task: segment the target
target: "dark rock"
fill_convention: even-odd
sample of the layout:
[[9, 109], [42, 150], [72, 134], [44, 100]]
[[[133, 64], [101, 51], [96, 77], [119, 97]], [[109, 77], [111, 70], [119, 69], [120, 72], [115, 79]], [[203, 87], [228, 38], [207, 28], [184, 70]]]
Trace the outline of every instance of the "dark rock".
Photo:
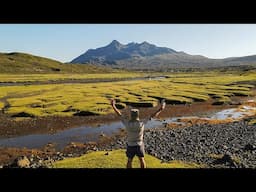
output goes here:
[[44, 161], [51, 161], [52, 160], [51, 157], [46, 157], [45, 156]]
[[251, 151], [256, 150], [256, 146], [251, 144], [247, 144], [246, 146], [245, 144], [244, 150], [247, 151]]
[[[157, 129], [157, 128], [146, 130], [144, 136], [146, 154], [147, 153], [154, 156], [164, 161], [173, 160], [180, 160], [205, 164], [210, 167], [227, 168], [232, 168], [237, 167], [242, 168], [246, 167], [255, 168], [256, 166], [254, 150], [255, 146], [254, 142], [256, 138], [256, 130], [253, 126], [249, 126], [245, 121], [240, 121], [226, 124], [206, 125], [196, 125], [178, 129], [163, 129], [165, 128]], [[93, 150], [111, 149], [111, 145], [113, 149], [125, 147], [126, 137], [119, 139], [109, 144], [109, 147], [95, 147]], [[220, 159], [215, 160], [208, 155], [211, 154], [224, 154]], [[245, 151], [250, 151], [249, 153]]]
[[227, 150], [229, 147], [225, 145], [222, 146], [224, 150]]

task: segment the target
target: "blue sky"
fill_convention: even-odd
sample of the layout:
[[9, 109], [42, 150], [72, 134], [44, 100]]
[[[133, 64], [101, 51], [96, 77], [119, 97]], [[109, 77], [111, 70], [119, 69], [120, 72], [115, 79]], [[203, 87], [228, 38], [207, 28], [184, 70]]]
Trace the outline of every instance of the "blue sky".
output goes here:
[[23, 52], [50, 58], [65, 62], [70, 61], [91, 48], [97, 48], [108, 44], [115, 39], [124, 44], [131, 42], [136, 42], [140, 43], [144, 41], [160, 46], [172, 48], [178, 51], [183, 51], [189, 54], [202, 55], [212, 58], [223, 58], [227, 57], [253, 55], [256, 54], [256, 24], [0, 24], [0, 52]]

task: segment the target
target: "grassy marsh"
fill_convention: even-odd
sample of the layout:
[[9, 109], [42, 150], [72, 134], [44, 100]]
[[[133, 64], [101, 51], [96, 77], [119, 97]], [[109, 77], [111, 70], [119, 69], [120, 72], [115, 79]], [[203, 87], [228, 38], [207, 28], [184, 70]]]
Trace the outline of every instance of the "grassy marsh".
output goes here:
[[[180, 75], [176, 74], [168, 73], [168, 78], [155, 80], [151, 79], [129, 81], [111, 82], [63, 84], [32, 85], [16, 86], [4, 86], [0, 87], [0, 108], [5, 107], [1, 100], [5, 99], [9, 106], [4, 112], [10, 115], [16, 115], [23, 112], [32, 116], [42, 116], [55, 115], [66, 116], [90, 114], [100, 115], [113, 112], [109, 103], [109, 98], [115, 98], [121, 108], [130, 105], [136, 107], [153, 107], [157, 105], [160, 99], [165, 98], [168, 104], [190, 103], [198, 101], [205, 101], [210, 98], [214, 98], [218, 102], [225, 104], [230, 102], [230, 97], [235, 95], [242, 96], [248, 96], [252, 94], [251, 90], [254, 86], [253, 84], [256, 80], [256, 74], [252, 72], [243, 74], [237, 73], [228, 74], [226, 73], [212, 72], [210, 73], [193, 73]], [[123, 73], [119, 74], [117, 73], [115, 77], [113, 74], [102, 74], [97, 77], [104, 78], [124, 77]], [[41, 75], [42, 79], [60, 78], [60, 76], [53, 74]], [[89, 74], [80, 76], [90, 78], [94, 76]], [[134, 77], [134, 74], [127, 74], [127, 77]], [[24, 77], [29, 80], [29, 74]], [[31, 75], [32, 80], [35, 75]], [[40, 78], [37, 74], [35, 78]]]

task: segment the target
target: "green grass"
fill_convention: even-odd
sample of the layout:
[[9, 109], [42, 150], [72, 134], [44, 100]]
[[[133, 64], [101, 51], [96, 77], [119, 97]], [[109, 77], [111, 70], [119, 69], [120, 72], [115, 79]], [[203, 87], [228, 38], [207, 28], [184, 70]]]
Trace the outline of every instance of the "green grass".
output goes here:
[[[208, 157], [218, 160], [223, 158], [222, 157], [225, 155], [221, 154], [208, 154]], [[232, 155], [231, 157], [234, 162], [238, 164], [241, 164], [241, 160], [238, 156]]]
[[0, 82], [7, 82], [11, 83], [20, 82], [45, 82], [50, 80], [51, 81], [61, 81], [70, 80], [68, 81], [75, 80], [85, 80], [92, 79], [97, 80], [104, 79], [117, 79], [128, 78], [141, 77], [146, 75], [142, 73], [124, 72], [114, 72], [110, 71], [109, 73], [90, 73], [90, 71], [86, 71], [86, 73], [82, 74], [69, 73], [61, 74], [10, 74], [0, 74]]
[[0, 110], [4, 107], [4, 103], [2, 102], [0, 102]]
[[118, 70], [114, 70], [110, 68], [106, 67], [99, 67], [91, 65], [85, 64], [68, 64], [62, 63], [58, 61], [42, 57], [36, 56], [29, 54], [14, 52], [16, 53], [0, 53], [0, 73], [17, 74], [28, 74], [35, 73], [39, 74], [48, 73], [106, 73], [116, 71], [120, 71]]
[[[126, 166], [127, 158], [125, 154], [125, 150], [121, 150], [107, 151], [102, 151], [92, 152], [76, 158], [69, 158], [64, 160], [58, 161], [53, 164], [53, 168], [125, 168]], [[168, 163], [161, 163], [161, 160], [158, 159], [150, 155], [146, 154], [145, 156], [145, 160], [147, 165], [147, 168], [201, 168], [205, 166], [203, 165], [198, 165], [198, 164], [179, 161], [171, 161]], [[137, 157], [135, 157], [133, 163], [133, 167], [135, 168], [139, 168], [139, 161]], [[104, 154], [108, 153], [108, 155]]]
[[249, 121], [249, 125], [256, 125], [256, 118], [254, 119], [252, 119]]
[[[129, 81], [111, 82], [91, 83], [57, 84], [37, 85], [15, 86], [4, 86], [0, 87], [0, 99], [6, 97], [10, 105], [6, 113], [11, 115], [23, 112], [29, 113], [34, 116], [50, 116], [54, 115], [67, 116], [71, 116], [80, 111], [88, 112], [99, 115], [106, 114], [113, 112], [108, 100], [114, 97], [119, 105], [126, 106], [129, 104], [136, 107], [141, 106], [149, 107], [151, 106], [155, 107], [159, 102], [157, 98], [165, 98], [167, 102], [171, 103], [176, 101], [190, 103], [197, 101], [206, 101], [213, 95], [217, 98], [216, 101], [226, 103], [230, 103], [230, 97], [234, 95], [252, 95], [251, 89], [253, 85], [247, 82], [256, 81], [256, 73], [248, 73], [243, 75], [237, 74], [215, 73], [210, 73], [192, 74], [187, 77], [172, 77], [173, 74], [169, 74], [170, 78], [158, 80], [143, 80]], [[115, 77], [113, 74], [97, 74], [98, 77], [107, 78]], [[56, 74], [44, 74], [41, 78], [56, 78], [51, 76]], [[115, 75], [120, 77], [121, 75], [117, 73]], [[135, 75], [127, 73], [127, 75]], [[27, 74], [26, 78], [30, 77]], [[32, 79], [35, 76], [31, 75]], [[240, 82], [246, 82], [245, 84]]]

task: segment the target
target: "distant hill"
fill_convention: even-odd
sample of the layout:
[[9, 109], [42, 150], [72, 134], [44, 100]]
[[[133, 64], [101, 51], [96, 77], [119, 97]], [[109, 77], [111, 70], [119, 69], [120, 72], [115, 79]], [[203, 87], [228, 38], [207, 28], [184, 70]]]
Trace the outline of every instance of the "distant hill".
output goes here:
[[72, 60], [71, 63], [88, 63], [100, 65], [111, 66], [116, 68], [137, 69], [166, 69], [189, 68], [216, 68], [220, 67], [241, 66], [256, 66], [256, 55], [250, 56], [241, 57], [237, 57], [222, 59], [211, 59], [204, 56], [198, 55], [191, 55], [184, 52], [179, 52], [169, 48], [163, 47], [158, 47], [154, 45], [147, 42], [139, 43], [129, 43], [125, 45], [115, 40], [109, 44], [109, 45], [95, 49], [90, 49], [83, 54]]
[[54, 60], [42, 57], [32, 55], [24, 53], [12, 52], [14, 53], [0, 53], [0, 73], [103, 73], [113, 71], [113, 69], [105, 67], [99, 67], [92, 65], [70, 64], [61, 63], [61, 62]]

